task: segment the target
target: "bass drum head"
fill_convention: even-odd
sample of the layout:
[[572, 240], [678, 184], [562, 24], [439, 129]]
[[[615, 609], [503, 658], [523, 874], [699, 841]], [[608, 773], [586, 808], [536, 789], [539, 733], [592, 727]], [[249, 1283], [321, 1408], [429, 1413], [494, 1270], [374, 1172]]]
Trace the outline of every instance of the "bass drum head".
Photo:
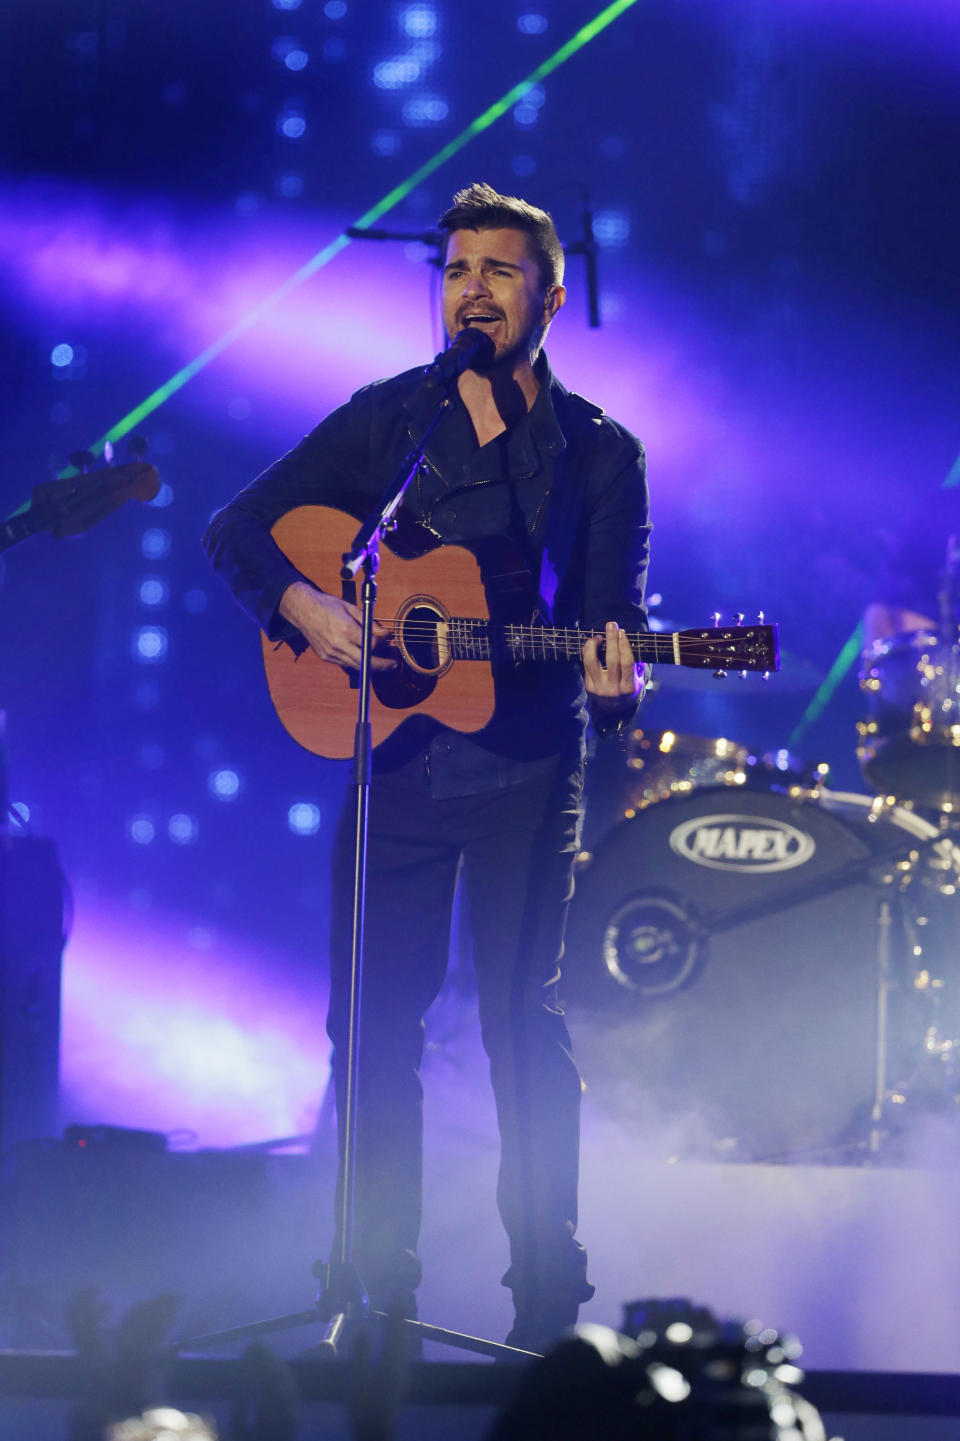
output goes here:
[[[885, 810], [861, 796], [800, 798], [723, 787], [652, 805], [608, 834], [578, 878], [568, 926], [562, 992], [588, 1102], [630, 1123], [640, 1144], [669, 1154], [734, 1159], [839, 1159], [869, 1112], [876, 1083], [877, 905], [892, 889], [874, 883], [875, 861], [904, 854], [934, 829], [908, 812]], [[912, 995], [896, 903], [893, 912], [894, 999], [888, 1077], [895, 1079], [921, 1043], [922, 1023]]]

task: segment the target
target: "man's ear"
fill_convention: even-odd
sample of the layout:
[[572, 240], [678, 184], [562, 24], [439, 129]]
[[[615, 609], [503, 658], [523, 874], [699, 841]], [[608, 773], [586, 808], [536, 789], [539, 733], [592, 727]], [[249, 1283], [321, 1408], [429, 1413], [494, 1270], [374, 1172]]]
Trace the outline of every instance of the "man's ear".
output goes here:
[[554, 317], [566, 300], [566, 291], [564, 286], [560, 284], [554, 284], [547, 287], [544, 306], [545, 320], [548, 324]]

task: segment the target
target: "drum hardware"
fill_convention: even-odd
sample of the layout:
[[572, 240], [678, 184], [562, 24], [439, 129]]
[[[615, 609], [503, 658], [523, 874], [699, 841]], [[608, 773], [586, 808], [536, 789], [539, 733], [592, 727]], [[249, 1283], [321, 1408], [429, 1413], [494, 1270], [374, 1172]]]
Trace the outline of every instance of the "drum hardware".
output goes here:
[[942, 640], [933, 629], [926, 629], [878, 639], [865, 655], [859, 684], [867, 700], [867, 715], [857, 724], [857, 754], [864, 777], [875, 790], [893, 792], [931, 810], [951, 813], [960, 803], [960, 645]]
[[645, 807], [673, 796], [686, 794], [701, 786], [759, 786], [765, 789], [785, 788], [792, 795], [816, 795], [827, 780], [829, 766], [824, 763], [809, 765], [784, 748], [757, 756], [743, 743], [725, 738], [704, 737], [667, 730], [659, 731], [637, 729], [630, 733], [626, 750], [628, 776], [623, 814], [628, 819]]

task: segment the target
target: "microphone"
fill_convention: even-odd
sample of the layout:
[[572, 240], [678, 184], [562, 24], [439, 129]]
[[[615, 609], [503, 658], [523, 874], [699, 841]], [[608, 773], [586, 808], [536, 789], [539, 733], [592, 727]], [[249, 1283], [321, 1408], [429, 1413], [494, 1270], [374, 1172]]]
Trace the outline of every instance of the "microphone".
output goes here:
[[482, 369], [493, 363], [496, 354], [494, 341], [479, 327], [466, 327], [457, 333], [447, 349], [438, 354], [431, 365], [424, 368], [425, 380], [445, 386], [452, 385], [461, 374], [468, 369]]

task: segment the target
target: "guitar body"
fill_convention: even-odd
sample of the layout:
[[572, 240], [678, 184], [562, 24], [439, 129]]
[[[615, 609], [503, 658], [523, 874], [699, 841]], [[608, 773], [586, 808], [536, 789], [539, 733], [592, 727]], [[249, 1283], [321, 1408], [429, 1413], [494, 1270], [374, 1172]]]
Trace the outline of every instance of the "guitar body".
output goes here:
[[[372, 745], [382, 743], [408, 716], [423, 713], [460, 732], [473, 733], [487, 725], [494, 711], [494, 683], [490, 665], [454, 661], [434, 647], [409, 644], [397, 671], [373, 672], [371, 703]], [[321, 660], [308, 648], [298, 658], [286, 644], [278, 647], [263, 637], [263, 656], [270, 697], [287, 732], [305, 749], [334, 760], [353, 755], [358, 695], [355, 673]], [[453, 615], [487, 620], [488, 609], [478, 563], [471, 552], [460, 546], [443, 546], [411, 559], [403, 559], [385, 546], [381, 550], [376, 617], [386, 622], [405, 617], [405, 631], [416, 634], [420, 616], [434, 624]], [[356, 519], [328, 506], [303, 506], [286, 513], [271, 530], [274, 540], [299, 571], [327, 593], [342, 595], [340, 572], [343, 553], [349, 550], [358, 528]]]

